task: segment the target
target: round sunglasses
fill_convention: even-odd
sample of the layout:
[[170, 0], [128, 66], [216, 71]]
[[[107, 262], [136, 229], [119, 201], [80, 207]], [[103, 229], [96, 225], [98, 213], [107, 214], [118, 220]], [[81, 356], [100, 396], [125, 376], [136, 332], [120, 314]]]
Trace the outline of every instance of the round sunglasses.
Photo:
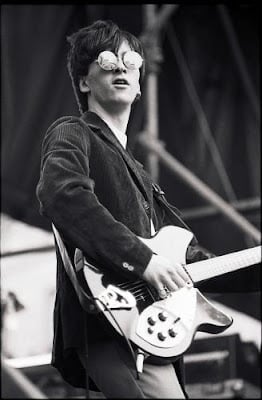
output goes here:
[[[95, 61], [98, 63], [101, 68], [107, 71], [110, 71], [116, 69], [118, 62], [118, 58], [113, 52], [109, 51], [102, 51], [98, 56], [98, 57]], [[123, 64], [129, 69], [132, 70], [138, 69], [142, 66], [143, 62], [143, 59], [139, 53], [135, 51], [128, 51], [123, 54], [122, 59]]]

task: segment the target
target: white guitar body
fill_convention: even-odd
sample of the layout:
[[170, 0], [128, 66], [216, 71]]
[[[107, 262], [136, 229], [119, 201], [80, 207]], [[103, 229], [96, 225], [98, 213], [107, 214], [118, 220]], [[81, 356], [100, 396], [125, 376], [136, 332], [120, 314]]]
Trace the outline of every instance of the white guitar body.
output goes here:
[[177, 263], [184, 265], [186, 264], [186, 252], [189, 244], [193, 237], [193, 233], [183, 228], [178, 227], [169, 225], [161, 229], [161, 234], [158, 234], [151, 238], [147, 239], [139, 237], [142, 242], [143, 242], [154, 251], [154, 253], [158, 254], [168, 259], [172, 262]]
[[[190, 345], [197, 331], [203, 331], [211, 333], [219, 333], [228, 328], [233, 322], [231, 317], [222, 312], [205, 298], [198, 289], [191, 287], [185, 287], [169, 294], [166, 299], [159, 299], [156, 291], [145, 282], [139, 279], [135, 280], [124, 281], [111, 271], [103, 271], [84, 260], [83, 273], [90, 291], [96, 302], [97, 306], [112, 326], [120, 335], [124, 335], [145, 352], [151, 355], [163, 358], [175, 358], [185, 352]], [[228, 272], [227, 268], [234, 270], [257, 263], [261, 261], [261, 245], [254, 248], [210, 259], [187, 265], [186, 268], [194, 282]], [[139, 238], [156, 253], [163, 256], [176, 263], [186, 265], [186, 252], [192, 237], [192, 233], [182, 228], [171, 226], [165, 226], [152, 239]]]

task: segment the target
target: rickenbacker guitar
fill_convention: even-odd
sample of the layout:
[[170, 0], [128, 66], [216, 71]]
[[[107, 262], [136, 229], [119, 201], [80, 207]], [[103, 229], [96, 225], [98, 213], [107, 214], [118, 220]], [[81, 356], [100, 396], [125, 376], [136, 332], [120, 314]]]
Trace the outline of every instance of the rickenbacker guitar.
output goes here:
[[[182, 288], [169, 294], [165, 299], [160, 299], [156, 291], [142, 279], [123, 281], [111, 271], [102, 271], [90, 264], [84, 259], [83, 273], [86, 282], [99, 310], [119, 334], [124, 335], [146, 353], [154, 356], [174, 359], [185, 352], [192, 342], [197, 331], [207, 332], [215, 334], [225, 331], [232, 323], [233, 319], [217, 308], [194, 286]], [[139, 238], [156, 253], [178, 263], [182, 264], [194, 283], [259, 263], [261, 259], [261, 246], [243, 250], [186, 265], [186, 252], [193, 235], [190, 231], [179, 227], [171, 226], [165, 226], [155, 236], [149, 239]]]

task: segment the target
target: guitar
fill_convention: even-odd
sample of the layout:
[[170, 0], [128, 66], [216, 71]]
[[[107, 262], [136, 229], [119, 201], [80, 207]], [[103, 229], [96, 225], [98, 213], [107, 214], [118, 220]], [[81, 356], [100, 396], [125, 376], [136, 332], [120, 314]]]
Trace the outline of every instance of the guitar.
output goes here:
[[[185, 352], [192, 342], [197, 331], [206, 332], [216, 334], [224, 331], [233, 323], [232, 318], [217, 308], [194, 286], [182, 288], [174, 292], [170, 292], [165, 299], [160, 299], [155, 289], [142, 280], [138, 279], [125, 281], [113, 272], [103, 271], [89, 264], [85, 258], [82, 270], [88, 287], [100, 311], [110, 324], [120, 335], [124, 335], [142, 350], [150, 355], [163, 358], [174, 359]], [[142, 241], [156, 253], [169, 259], [173, 262], [182, 264], [194, 283], [246, 267], [261, 262], [261, 246], [255, 247], [216, 257], [186, 265], [186, 250], [193, 236], [191, 232], [182, 228], [173, 226], [165, 226], [154, 237], [147, 239], [139, 237]], [[76, 264], [76, 270], [81, 270]]]

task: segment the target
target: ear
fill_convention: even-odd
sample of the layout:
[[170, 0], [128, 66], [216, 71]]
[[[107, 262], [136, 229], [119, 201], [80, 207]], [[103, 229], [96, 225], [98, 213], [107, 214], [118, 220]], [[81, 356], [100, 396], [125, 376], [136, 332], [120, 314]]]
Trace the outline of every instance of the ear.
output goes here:
[[79, 88], [81, 92], [86, 93], [90, 92], [90, 89], [87, 81], [87, 77], [81, 77], [79, 83]]
[[140, 100], [141, 96], [141, 92], [138, 92], [136, 95], [136, 96], [134, 100], [134, 104], [135, 103]]

